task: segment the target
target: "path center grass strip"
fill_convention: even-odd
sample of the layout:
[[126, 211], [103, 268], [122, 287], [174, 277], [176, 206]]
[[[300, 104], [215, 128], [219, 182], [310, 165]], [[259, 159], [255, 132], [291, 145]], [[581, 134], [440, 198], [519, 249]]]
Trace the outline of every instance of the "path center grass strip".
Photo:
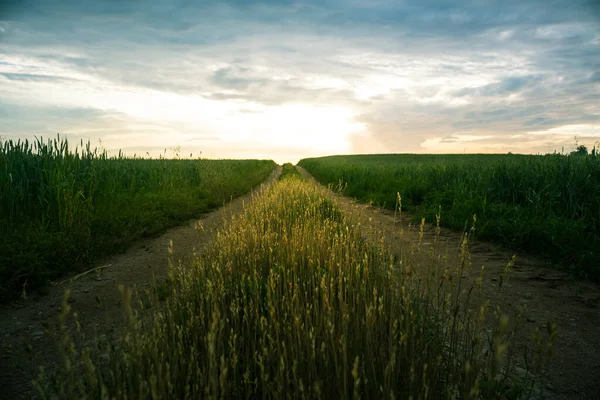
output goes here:
[[513, 249], [519, 248], [547, 256], [557, 265], [579, 276], [600, 280], [600, 156], [588, 156], [550, 154], [541, 156], [525, 155], [478, 154], [474, 155], [434, 155], [394, 154], [379, 155], [335, 156], [300, 160], [299, 164], [322, 183], [337, 185], [341, 179], [346, 186], [345, 194], [366, 202], [372, 201], [377, 205], [393, 209], [397, 202], [397, 193], [401, 195], [402, 207], [414, 213], [418, 220], [423, 217], [433, 224], [441, 206], [441, 224], [461, 232], [476, 213], [478, 221], [476, 235], [481, 238], [499, 242]]
[[364, 240], [355, 221], [344, 215], [325, 190], [292, 173], [256, 196], [241, 215], [232, 217], [217, 234], [213, 243], [190, 265], [172, 266], [172, 291], [161, 306], [150, 296], [125, 296], [125, 304], [130, 313], [130, 322], [118, 343], [99, 344], [96, 348], [106, 352], [107, 363], [91, 349], [80, 351], [66, 335], [63, 345], [67, 360], [51, 385], [43, 376], [36, 384], [42, 396], [57, 395], [62, 398], [194, 399], [203, 398], [424, 398], [514, 398], [527, 393], [545, 360], [553, 339], [540, 335], [530, 349], [533, 362], [525, 376], [515, 376], [513, 341], [517, 323], [503, 315], [499, 308], [492, 313], [487, 305], [470, 304], [471, 293], [478, 288], [461, 286], [463, 270], [470, 267], [466, 239], [459, 265], [446, 265], [434, 254], [429, 263], [417, 263], [427, 257], [392, 258], [384, 248]]
[[232, 198], [243, 194], [266, 179], [276, 165], [272, 160], [222, 160], [134, 159], [121, 156], [110, 157], [104, 152], [83, 143], [76, 149], [69, 148], [69, 143], [59, 138], [45, 142], [0, 142], [0, 245], [0, 300], [43, 286], [65, 273], [80, 268], [102, 256], [123, 249], [135, 239], [155, 234], [221, 206]]

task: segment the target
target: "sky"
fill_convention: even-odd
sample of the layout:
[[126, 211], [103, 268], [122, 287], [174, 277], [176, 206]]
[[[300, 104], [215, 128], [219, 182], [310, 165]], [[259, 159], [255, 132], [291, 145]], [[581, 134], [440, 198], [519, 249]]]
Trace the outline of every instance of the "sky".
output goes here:
[[332, 154], [379, 153], [543, 153], [572, 151], [576, 142], [591, 147], [600, 140], [600, 0], [348, 0], [264, 1], [240, 0], [92, 0], [0, 0], [0, 137], [7, 139], [66, 136], [71, 142], [88, 141], [113, 153], [121, 149], [128, 155], [227, 158], [266, 158], [281, 162]]

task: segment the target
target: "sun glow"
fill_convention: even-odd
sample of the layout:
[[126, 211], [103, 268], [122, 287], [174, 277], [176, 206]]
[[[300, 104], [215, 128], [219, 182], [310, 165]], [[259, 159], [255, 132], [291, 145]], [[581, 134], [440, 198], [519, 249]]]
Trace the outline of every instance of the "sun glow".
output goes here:
[[266, 146], [272, 146], [278, 148], [285, 148], [306, 149], [322, 153], [343, 152], [349, 149], [349, 134], [365, 130], [363, 125], [352, 121], [352, 113], [347, 109], [340, 107], [321, 107], [303, 104], [289, 104], [280, 106], [266, 107], [263, 111], [250, 113], [234, 113], [227, 121], [223, 121], [224, 131], [231, 133], [227, 136], [235, 140], [244, 140], [254, 142], [264, 142]]
[[[200, 145], [207, 150], [212, 146], [221, 157], [228, 157], [235, 147], [235, 157], [256, 157], [258, 148], [264, 153], [272, 153], [285, 160], [286, 153], [326, 154], [347, 152], [350, 148], [350, 135], [365, 131], [365, 125], [353, 121], [354, 113], [345, 107], [296, 104], [267, 105], [245, 100], [216, 100], [209, 97], [210, 93], [192, 94], [183, 94], [115, 84], [97, 79], [83, 79], [67, 82], [13, 82], [16, 87], [12, 97], [16, 100], [31, 104], [86, 108], [104, 111], [121, 121], [119, 131], [108, 130], [105, 144], [128, 148], [143, 147], [166, 147], [181, 146], [182, 153], [186, 153], [187, 137], [197, 135], [211, 138]], [[21, 93], [30, 93], [33, 85], [36, 93], [52, 95], [25, 98]], [[85, 135], [90, 131], [70, 128], [65, 133]], [[122, 141], [114, 137], [121, 130], [123, 134]], [[101, 132], [94, 132], [93, 136], [103, 139]], [[239, 150], [246, 148], [246, 155]]]

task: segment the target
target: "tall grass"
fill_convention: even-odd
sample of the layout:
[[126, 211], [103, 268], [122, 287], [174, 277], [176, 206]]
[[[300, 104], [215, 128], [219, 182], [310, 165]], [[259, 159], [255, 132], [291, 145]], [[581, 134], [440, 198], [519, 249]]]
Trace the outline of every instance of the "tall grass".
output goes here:
[[[109, 342], [92, 349], [79, 349], [66, 333], [62, 345], [67, 358], [52, 381], [43, 376], [35, 383], [42, 397], [139, 399], [256, 398], [407, 398], [423, 399], [455, 398], [515, 398], [528, 395], [552, 345], [555, 329], [549, 328], [548, 336], [539, 332], [530, 350], [533, 362], [516, 375], [513, 341], [519, 319], [503, 316], [501, 309], [472, 301], [478, 286], [466, 285], [460, 276], [470, 267], [466, 234], [458, 265], [447, 265], [435, 251], [425, 258], [407, 251], [404, 256], [395, 259], [380, 244], [364, 241], [356, 220], [341, 213], [334, 199], [317, 186], [291, 174], [257, 197], [240, 216], [230, 218], [206, 251], [190, 265], [172, 266], [172, 292], [161, 307], [149, 296], [124, 295], [130, 319], [117, 344]], [[63, 324], [68, 316], [68, 300], [64, 300]]]
[[67, 140], [59, 138], [46, 141], [0, 141], [0, 298], [9, 298], [23, 288], [41, 287], [58, 275], [86, 264], [103, 254], [122, 248], [136, 238], [153, 234], [222, 204], [230, 198], [247, 192], [266, 178], [275, 165], [273, 161], [245, 160], [181, 160], [126, 158], [122, 155], [112, 157], [82, 141], [77, 148], [71, 148]]
[[514, 248], [522, 248], [549, 256], [555, 262], [577, 274], [600, 280], [600, 156], [529, 155], [405, 155], [357, 156], [336, 156], [301, 160], [299, 164], [324, 183], [337, 183], [341, 179], [347, 186], [347, 194], [362, 200], [393, 208], [396, 202], [396, 193], [401, 193], [403, 204], [419, 218], [424, 215], [429, 221], [435, 221], [435, 214], [442, 208], [442, 223], [452, 228], [462, 230], [473, 214], [477, 214], [478, 221], [477, 236], [497, 241]]

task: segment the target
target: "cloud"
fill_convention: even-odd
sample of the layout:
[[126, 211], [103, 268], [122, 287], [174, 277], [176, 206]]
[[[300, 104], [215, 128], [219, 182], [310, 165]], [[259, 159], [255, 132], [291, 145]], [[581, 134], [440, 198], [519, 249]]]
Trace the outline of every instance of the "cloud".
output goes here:
[[[382, 0], [368, 2], [341, 0], [269, 1], [204, 1], [94, 1], [27, 0], [4, 5], [0, 13], [0, 102], [7, 106], [24, 107], [29, 120], [39, 120], [37, 125], [16, 116], [3, 129], [17, 135], [61, 130], [81, 132], [96, 123], [96, 137], [104, 130], [114, 146], [129, 146], [143, 134], [151, 137], [157, 147], [188, 143], [189, 135], [198, 134], [234, 151], [271, 151], [274, 157], [286, 154], [333, 152], [406, 152], [453, 145], [499, 149], [508, 146], [539, 149], [540, 136], [529, 132], [548, 132], [561, 126], [600, 125], [600, 76], [599, 4], [591, 0], [507, 0], [495, 2], [435, 0], [431, 2]], [[89, 110], [91, 117], [68, 115], [58, 109]], [[235, 146], [235, 140], [244, 140], [258, 145]], [[486, 137], [476, 141], [466, 141], [464, 137]], [[314, 151], [304, 139], [314, 140]]]
[[69, 81], [73, 79], [71, 79], [62, 77], [45, 75], [35, 74], [8, 73], [0, 73], [0, 75], [7, 79], [11, 81], [19, 81], [40, 82], [44, 82], [49, 81], [53, 82], [64, 81]]
[[531, 88], [543, 83], [545, 76], [541, 74], [535, 74], [535, 75], [504, 77], [498, 82], [474, 88], [468, 88], [462, 89], [456, 92], [456, 96], [461, 96], [470, 95], [487, 97], [488, 96], [503, 96], [522, 91], [527, 88]]
[[600, 138], [600, 125], [582, 124], [577, 124], [575, 125], [565, 125], [554, 128], [549, 129], [542, 131], [538, 131], [528, 132], [529, 134], [536, 135], [566, 135], [570, 137], [574, 137], [579, 136], [590, 138]]
[[440, 143], [455, 143], [459, 141], [459, 138], [455, 136], [447, 136], [437, 140]]
[[241, 90], [245, 90], [249, 88], [253, 85], [263, 85], [269, 81], [264, 78], [255, 78], [253, 79], [240, 76], [249, 71], [249, 69], [235, 66], [227, 66], [229, 67], [220, 68], [216, 71], [214, 73], [211, 78], [211, 82], [220, 87], [228, 89]]

